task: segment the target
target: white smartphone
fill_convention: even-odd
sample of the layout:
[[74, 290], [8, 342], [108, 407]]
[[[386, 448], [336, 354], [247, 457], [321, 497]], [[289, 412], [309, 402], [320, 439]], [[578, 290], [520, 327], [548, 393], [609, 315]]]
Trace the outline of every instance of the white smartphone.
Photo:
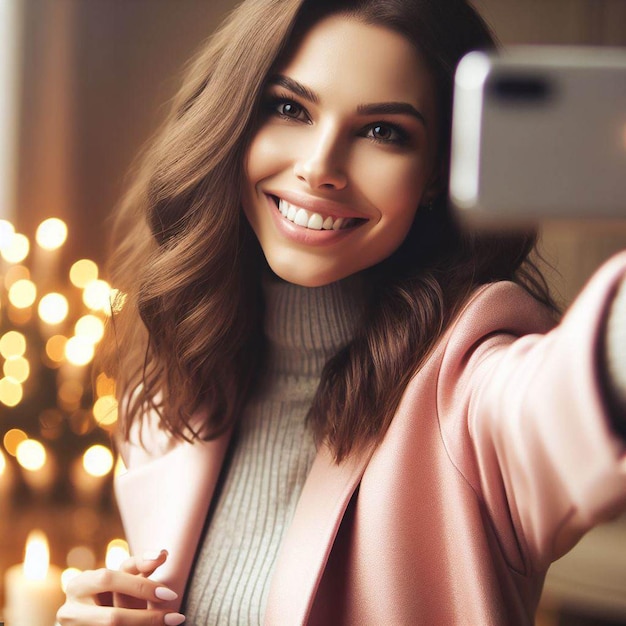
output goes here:
[[534, 224], [551, 219], [586, 220], [626, 220], [626, 49], [528, 46], [511, 48], [501, 53], [472, 52], [461, 60], [455, 76], [450, 183], [450, 199], [462, 222], [476, 225], [501, 227]]

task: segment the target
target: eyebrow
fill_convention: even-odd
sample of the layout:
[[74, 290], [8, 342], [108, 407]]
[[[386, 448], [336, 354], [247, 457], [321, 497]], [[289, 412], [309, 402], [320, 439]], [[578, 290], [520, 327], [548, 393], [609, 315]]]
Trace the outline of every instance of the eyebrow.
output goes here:
[[281, 86], [291, 91], [297, 95], [310, 102], [315, 104], [319, 104], [319, 98], [317, 94], [297, 81], [282, 74], [275, 74], [270, 77], [268, 83], [271, 85]]
[[[396, 114], [400, 114], [409, 115], [415, 118], [425, 126], [427, 125], [424, 115], [411, 104], [404, 102], [385, 102], [381, 103], [363, 104], [357, 106], [357, 112], [361, 115]], [[274, 74], [269, 78], [268, 85], [274, 85], [281, 86], [291, 91], [295, 94], [312, 103], [319, 104], [319, 96], [313, 91], [290, 77], [280, 74]]]
[[416, 109], [413, 105], [403, 102], [388, 102], [386, 103], [376, 103], [363, 105], [359, 105], [357, 108], [358, 113], [364, 115], [391, 114], [402, 114], [409, 115], [416, 118], [418, 120], [425, 126], [427, 125], [426, 119], [421, 112]]

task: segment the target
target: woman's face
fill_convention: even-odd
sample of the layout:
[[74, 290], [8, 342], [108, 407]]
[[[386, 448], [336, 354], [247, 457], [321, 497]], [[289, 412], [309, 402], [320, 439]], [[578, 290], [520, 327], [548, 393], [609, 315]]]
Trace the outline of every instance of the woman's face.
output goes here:
[[337, 15], [318, 21], [284, 63], [269, 78], [265, 91], [262, 115], [246, 155], [243, 208], [272, 270], [284, 280], [305, 286], [319, 286], [339, 280], [382, 261], [398, 248], [407, 234], [419, 204], [434, 194], [437, 175], [436, 152], [437, 148], [434, 83], [423, 59], [412, 45], [400, 35], [383, 27], [364, 24], [348, 17]]

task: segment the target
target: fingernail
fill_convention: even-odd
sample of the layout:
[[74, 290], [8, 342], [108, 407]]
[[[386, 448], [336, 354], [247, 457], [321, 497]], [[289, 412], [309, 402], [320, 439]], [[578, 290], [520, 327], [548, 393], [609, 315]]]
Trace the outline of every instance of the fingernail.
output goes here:
[[165, 615], [164, 620], [164, 624], [167, 626], [177, 626], [181, 624], [186, 620], [185, 616], [179, 613], [170, 613]]
[[163, 552], [163, 550], [158, 550], [160, 551], [147, 551], [142, 554], [143, 560], [151, 561], [149, 560], [155, 560], [159, 559]]
[[166, 601], [172, 601], [178, 599], [178, 594], [172, 590], [166, 587], [159, 587], [155, 589], [155, 596], [159, 599]]

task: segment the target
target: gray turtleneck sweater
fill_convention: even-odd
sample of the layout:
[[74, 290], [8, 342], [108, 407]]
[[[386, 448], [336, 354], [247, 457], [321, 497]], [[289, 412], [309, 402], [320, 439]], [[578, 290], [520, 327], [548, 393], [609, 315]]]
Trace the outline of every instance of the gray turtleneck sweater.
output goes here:
[[322, 369], [327, 360], [349, 341], [362, 307], [360, 280], [352, 278], [320, 288], [304, 288], [272, 278], [264, 282], [266, 304], [265, 331], [268, 342], [268, 355], [259, 392], [249, 403], [232, 443], [228, 460], [224, 467], [219, 493], [209, 514], [188, 587], [184, 610], [188, 623], [195, 626], [244, 625], [260, 624], [263, 618], [271, 575], [282, 538], [289, 524], [316, 452], [312, 435], [306, 426], [305, 419], [320, 379]]

